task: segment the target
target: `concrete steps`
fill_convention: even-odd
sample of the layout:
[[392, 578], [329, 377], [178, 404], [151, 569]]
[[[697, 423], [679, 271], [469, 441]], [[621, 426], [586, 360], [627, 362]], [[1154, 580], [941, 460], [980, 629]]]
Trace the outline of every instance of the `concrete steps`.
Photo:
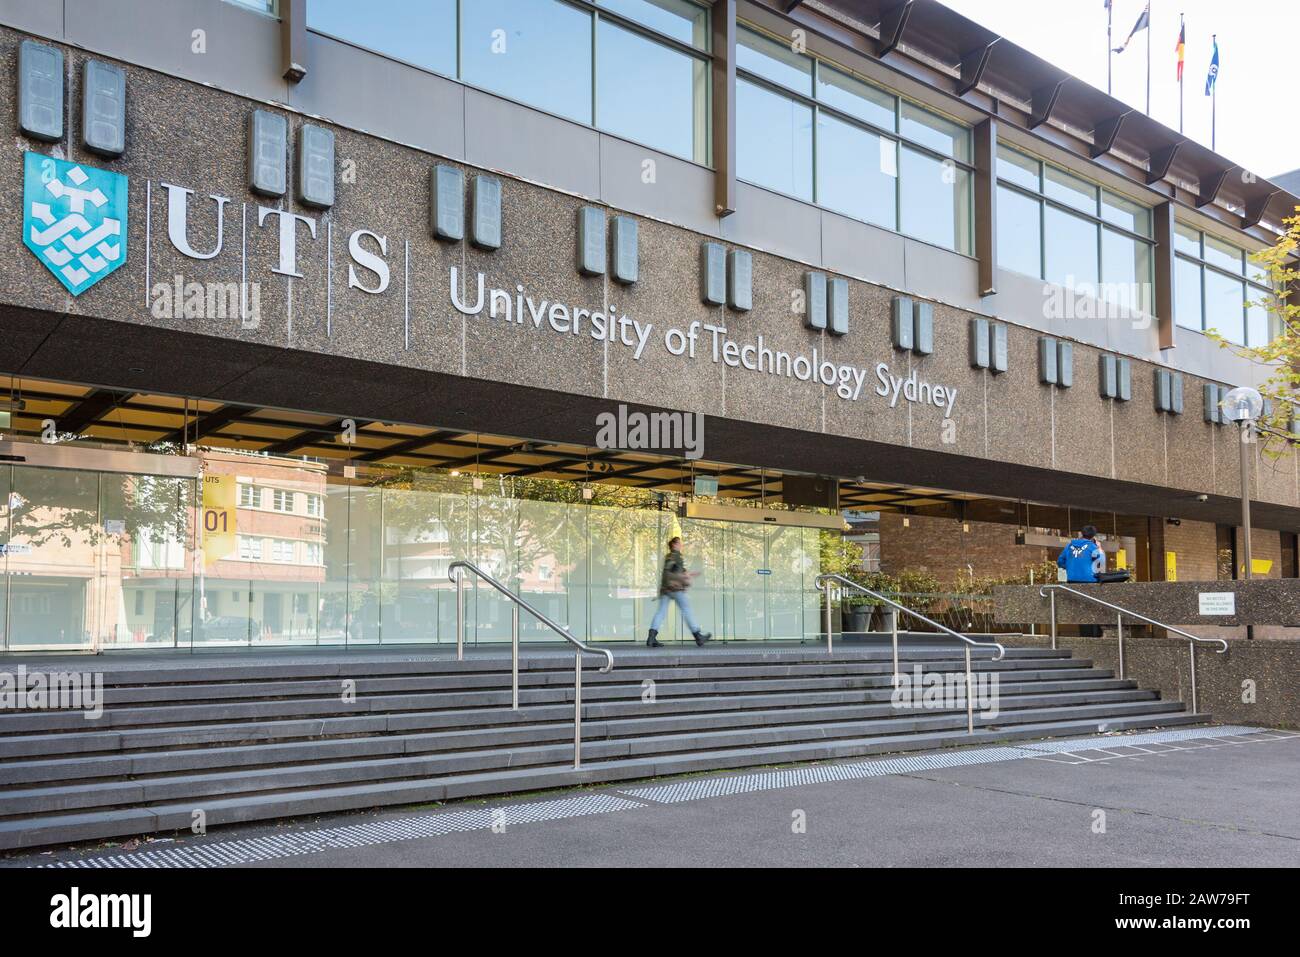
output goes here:
[[[777, 652], [616, 652], [618, 665], [612, 673], [583, 672], [583, 770], [573, 771], [573, 658], [565, 654], [531, 654], [521, 661], [520, 708], [511, 710], [509, 659], [495, 656], [456, 661], [432, 656], [329, 656], [300, 661], [215, 660], [113, 661], [104, 664], [105, 706], [102, 718], [89, 722], [79, 712], [11, 711], [0, 714], [0, 850], [189, 828], [199, 809], [209, 825], [679, 773], [1098, 731], [1187, 724], [1207, 720], [1084, 661], [1044, 649], [1009, 650], [1004, 662], [978, 655], [975, 670], [998, 678], [998, 715], [976, 715], [976, 734], [967, 735], [965, 707], [894, 707], [889, 649], [807, 649]], [[957, 648], [922, 648], [903, 651], [900, 668], [956, 674], [964, 667]]]

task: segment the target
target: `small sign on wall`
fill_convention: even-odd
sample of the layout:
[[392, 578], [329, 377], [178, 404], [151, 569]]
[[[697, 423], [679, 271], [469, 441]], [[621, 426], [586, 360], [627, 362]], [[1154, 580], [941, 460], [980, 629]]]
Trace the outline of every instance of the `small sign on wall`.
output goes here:
[[1235, 592], [1203, 592], [1198, 594], [1199, 612], [1200, 616], [1235, 616]]

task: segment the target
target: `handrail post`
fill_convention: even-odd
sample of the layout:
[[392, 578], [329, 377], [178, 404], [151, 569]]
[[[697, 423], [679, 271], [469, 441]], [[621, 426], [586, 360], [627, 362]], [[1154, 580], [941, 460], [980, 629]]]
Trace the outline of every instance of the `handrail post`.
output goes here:
[[[901, 677], [899, 663], [898, 638], [898, 621], [899, 617], [897, 609], [890, 609], [893, 680], [893, 684], [895, 688], [899, 687]], [[966, 652], [969, 658], [969, 645]]]
[[519, 656], [520, 626], [519, 605], [512, 602], [512, 710], [518, 710], [519, 704]]
[[579, 650], [575, 655], [575, 704], [574, 727], [574, 769], [579, 770], [581, 766], [581, 725], [582, 671], [582, 654]]
[[831, 580], [827, 579], [824, 583], [825, 595], [825, 608], [824, 613], [826, 633], [826, 644], [828, 656], [833, 653], [832, 624], [832, 613], [831, 606], [832, 584]]
[[457, 661], [463, 660], [464, 611], [463, 573], [457, 568], [456, 573], [456, 639]]
[[1051, 649], [1056, 651], [1057, 647], [1057, 629], [1056, 606], [1056, 593], [1055, 589], [1049, 589], [1050, 615], [1050, 627]]
[[968, 724], [968, 734], [973, 734], [974, 728], [973, 689], [971, 654], [970, 646], [966, 645], [965, 650], [966, 688], [966, 697]]
[[1117, 614], [1118, 657], [1119, 659], [1119, 679], [1125, 680], [1125, 666], [1124, 639], [1122, 619], [1122, 614]]
[[1196, 666], [1196, 647], [1194, 642], [1188, 642], [1190, 661], [1191, 701], [1193, 715], [1199, 713], [1197, 691]]

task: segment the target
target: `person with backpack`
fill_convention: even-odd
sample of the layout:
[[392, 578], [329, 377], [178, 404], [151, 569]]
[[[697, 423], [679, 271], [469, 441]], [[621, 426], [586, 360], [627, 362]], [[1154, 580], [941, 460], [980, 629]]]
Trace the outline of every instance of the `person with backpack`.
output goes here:
[[1066, 572], [1066, 580], [1071, 583], [1097, 583], [1101, 574], [1105, 573], [1106, 568], [1105, 553], [1095, 540], [1097, 528], [1089, 523], [1082, 528], [1081, 537], [1071, 540], [1058, 556], [1057, 565]]
[[688, 628], [694, 636], [697, 646], [702, 646], [712, 638], [712, 634], [702, 632], [694, 619], [686, 592], [691, 583], [698, 574], [687, 571], [681, 552], [682, 538], [675, 536], [668, 541], [668, 552], [665, 558], [658, 593], [658, 605], [650, 625], [646, 644], [650, 649], [664, 646], [656, 638], [662, 625], [670, 603], [676, 603]]
[[[1095, 539], [1098, 530], [1092, 524], [1086, 524], [1081, 531], [1081, 537], [1071, 540], [1058, 556], [1057, 566], [1065, 571], [1066, 579], [1068, 583], [1097, 583], [1105, 572], [1106, 566], [1105, 553]], [[1080, 634], [1084, 637], [1099, 637], [1103, 633], [1099, 625], [1080, 625]]]

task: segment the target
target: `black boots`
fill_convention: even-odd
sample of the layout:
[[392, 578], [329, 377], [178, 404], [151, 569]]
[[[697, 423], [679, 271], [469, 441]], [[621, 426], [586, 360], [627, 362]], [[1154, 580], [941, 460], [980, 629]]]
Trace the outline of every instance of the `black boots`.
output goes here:
[[[663, 647], [663, 644], [657, 640], [658, 631], [654, 629], [650, 629], [646, 643], [647, 648], [656, 648]], [[713, 638], [712, 634], [697, 630], [693, 634], [697, 646], [703, 646]]]

